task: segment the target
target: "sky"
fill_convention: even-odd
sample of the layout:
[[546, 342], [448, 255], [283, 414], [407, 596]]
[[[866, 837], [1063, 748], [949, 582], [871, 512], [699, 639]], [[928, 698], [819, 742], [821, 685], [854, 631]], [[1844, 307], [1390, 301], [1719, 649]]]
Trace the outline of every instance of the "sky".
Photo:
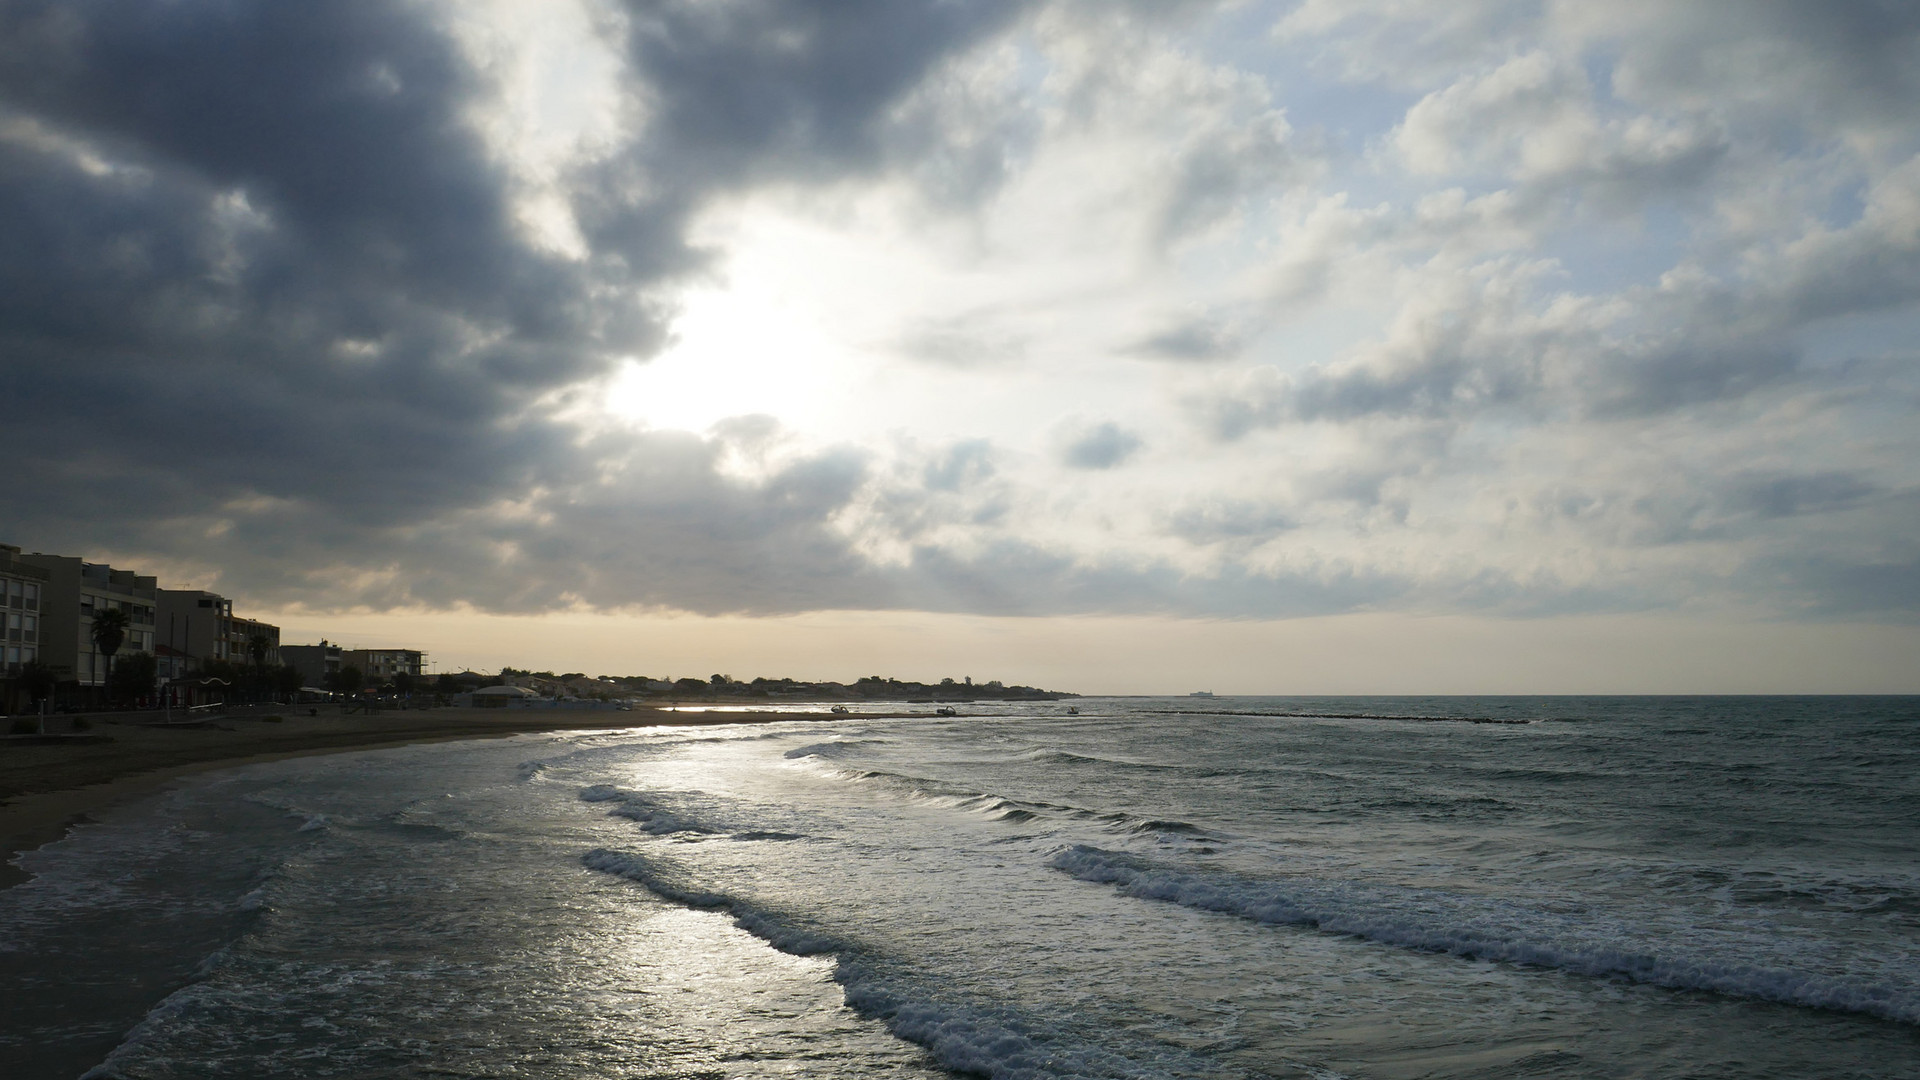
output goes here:
[[0, 542], [119, 564], [228, 595], [296, 640], [428, 648], [436, 670], [528, 666], [615, 674], [1004, 679], [1090, 692], [1920, 692], [1920, 6], [1894, 0], [1548, 3], [1501, 0], [655, 0], [309, 2], [0, 0]]

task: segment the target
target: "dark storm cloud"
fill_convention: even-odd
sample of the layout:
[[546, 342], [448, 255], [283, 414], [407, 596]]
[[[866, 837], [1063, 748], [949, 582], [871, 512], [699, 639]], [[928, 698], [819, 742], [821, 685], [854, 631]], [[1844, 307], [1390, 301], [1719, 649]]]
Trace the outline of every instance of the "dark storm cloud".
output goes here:
[[1012, 0], [900, 3], [889, 0], [818, 0], [796, 3], [761, 0], [719, 4], [682, 0], [625, 4], [630, 22], [629, 48], [636, 67], [654, 94], [649, 104], [659, 112], [649, 160], [703, 187], [718, 176], [738, 180], [769, 174], [786, 180], [815, 170], [832, 179], [851, 166], [876, 164], [884, 155], [885, 115], [944, 59], [1004, 26], [1027, 5]]
[[688, 216], [712, 195], [768, 179], [828, 181], [882, 165], [888, 154], [884, 117], [929, 71], [1018, 14], [1014, 2], [629, 4], [624, 29], [634, 90], [652, 110], [643, 140], [563, 179], [591, 251], [575, 260], [534, 245], [515, 218], [513, 179], [468, 121], [495, 91], [430, 5], [379, 3], [0, 2], [0, 381], [14, 453], [0, 507], [11, 541], [51, 550], [117, 549], [220, 566], [225, 585], [256, 597], [324, 603], [471, 603], [510, 611], [564, 604], [672, 602], [708, 611], [887, 603], [826, 523], [865, 470], [860, 459], [827, 452], [751, 483], [722, 477], [716, 457], [728, 437], [588, 437], [541, 400], [660, 344], [664, 313], [649, 296], [702, 263], [683, 236]]
[[[645, 348], [658, 333], [635, 303], [585, 303], [609, 283], [604, 273], [535, 252], [514, 230], [503, 176], [461, 119], [479, 83], [447, 38], [412, 5], [121, 4], [8, 6], [0, 16], [0, 37], [12, 43], [0, 75], [7, 110], [45, 137], [0, 142], [0, 335], [9, 357], [11, 398], [33, 402], [29, 433], [57, 459], [84, 453], [103, 469], [168, 470], [204, 504], [247, 493], [317, 501], [351, 517], [428, 512], [522, 485], [564, 456], [567, 432], [520, 412], [529, 397], [598, 371], [607, 350]], [[91, 499], [86, 487], [65, 486], [38, 497]], [[173, 501], [148, 513], [198, 509]]]

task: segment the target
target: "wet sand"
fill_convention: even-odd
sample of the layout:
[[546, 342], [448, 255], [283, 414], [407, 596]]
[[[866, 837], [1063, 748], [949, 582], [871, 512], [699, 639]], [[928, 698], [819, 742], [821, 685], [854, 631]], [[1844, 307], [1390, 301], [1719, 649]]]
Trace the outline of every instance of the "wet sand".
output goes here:
[[453, 708], [343, 716], [336, 707], [322, 706], [317, 717], [305, 716], [304, 710], [282, 709], [279, 723], [239, 714], [192, 726], [162, 726], [113, 720], [96, 714], [87, 734], [113, 741], [30, 742], [0, 741], [0, 889], [29, 879], [12, 861], [17, 854], [61, 838], [69, 827], [86, 821], [90, 813], [154, 792], [179, 777], [206, 770], [298, 756], [434, 741], [500, 737], [535, 732], [843, 719], [819, 713], [678, 712], [643, 707], [630, 711], [566, 709], [487, 709]]

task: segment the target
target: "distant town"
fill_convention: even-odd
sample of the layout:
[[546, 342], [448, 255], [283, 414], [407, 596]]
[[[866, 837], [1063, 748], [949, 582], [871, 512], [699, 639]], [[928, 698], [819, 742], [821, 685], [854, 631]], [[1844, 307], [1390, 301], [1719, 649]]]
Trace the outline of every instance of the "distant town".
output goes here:
[[542, 702], [612, 703], [645, 700], [655, 703], [732, 700], [888, 701], [957, 703], [973, 701], [1050, 700], [1076, 695], [961, 676], [928, 683], [871, 675], [849, 683], [772, 678], [612, 676], [520, 670], [426, 674], [426, 651], [404, 647], [352, 648], [326, 641], [286, 645], [278, 626], [234, 612], [232, 600], [210, 590], [161, 588], [155, 577], [73, 556], [43, 554], [0, 543], [0, 609], [5, 631], [0, 653], [0, 714], [134, 707], [189, 709], [231, 700], [296, 702], [343, 699], [377, 705], [464, 705], [495, 707]]

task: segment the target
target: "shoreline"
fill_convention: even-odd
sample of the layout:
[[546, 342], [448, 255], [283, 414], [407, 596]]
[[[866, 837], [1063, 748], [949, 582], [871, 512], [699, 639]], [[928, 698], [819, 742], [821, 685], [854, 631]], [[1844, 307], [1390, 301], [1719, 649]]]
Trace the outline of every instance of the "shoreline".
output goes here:
[[92, 814], [163, 790], [170, 783], [202, 772], [283, 759], [436, 742], [495, 738], [560, 731], [614, 731], [641, 728], [886, 718], [905, 714], [888, 713], [848, 715], [790, 712], [679, 712], [663, 708], [638, 707], [631, 711], [567, 709], [446, 709], [350, 716], [324, 712], [318, 717], [289, 716], [277, 723], [235, 715], [206, 727], [172, 728], [116, 723], [108, 716], [95, 716], [96, 730], [114, 741], [63, 745], [39, 743], [0, 744], [0, 891], [32, 879], [32, 875], [13, 862], [19, 855], [64, 838], [72, 827], [92, 821]]

